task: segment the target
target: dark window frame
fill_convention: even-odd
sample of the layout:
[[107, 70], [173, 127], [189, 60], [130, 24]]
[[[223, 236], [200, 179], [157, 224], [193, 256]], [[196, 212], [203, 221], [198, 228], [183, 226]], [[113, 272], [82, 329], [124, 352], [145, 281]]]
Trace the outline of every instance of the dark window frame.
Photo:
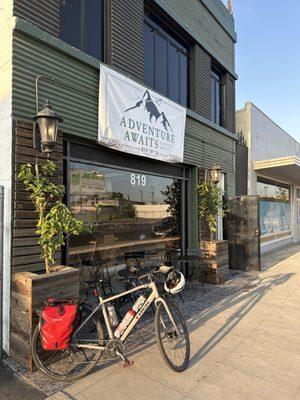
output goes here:
[[[104, 54], [104, 0], [99, 0], [100, 6], [100, 32], [99, 30], [100, 41], [99, 58], [92, 55], [86, 50], [86, 13], [86, 9], [85, 4], [90, 0], [79, 0], [80, 4], [80, 46], [78, 47], [73, 44], [69, 44], [75, 47], [89, 55], [103, 62]], [[62, 36], [61, 30], [60, 32], [59, 37], [67, 43], [67, 42]], [[59, 0], [59, 6], [61, 8], [63, 0]], [[62, 10], [59, 10], [60, 15]], [[59, 28], [61, 29], [61, 24]]]
[[[213, 65], [212, 64], [211, 71], [211, 87], [214, 80], [214, 85], [217, 84], [219, 89], [218, 98], [215, 95], [215, 91], [212, 90], [211, 95], [211, 121], [216, 124], [223, 127], [225, 125], [224, 121], [225, 109], [225, 86], [223, 80], [223, 73]], [[218, 100], [219, 107], [219, 111], [217, 114], [216, 105], [217, 107], [217, 102]]]
[[[190, 105], [190, 45], [192, 44], [180, 35], [174, 33], [174, 30], [167, 27], [164, 22], [154, 15], [146, 13], [144, 17], [144, 25], [147, 25], [150, 30], [166, 40], [167, 44], [166, 59], [167, 59], [166, 64], [166, 93], [161, 93], [156, 87], [156, 70], [155, 65], [156, 53], [156, 41], [154, 35], [153, 48], [153, 73], [152, 79], [153, 85], [149, 86], [154, 90], [158, 90], [157, 91], [171, 100], [176, 102], [182, 105], [188, 109]], [[178, 51], [186, 57], [186, 87], [185, 94], [181, 93], [180, 80], [181, 72], [180, 59], [179, 57], [178, 80], [178, 86], [179, 90], [178, 95], [178, 101], [173, 99], [170, 97], [169, 76], [169, 54], [171, 46], [175, 47]], [[185, 102], [181, 102], [181, 98], [185, 95], [187, 100]]]

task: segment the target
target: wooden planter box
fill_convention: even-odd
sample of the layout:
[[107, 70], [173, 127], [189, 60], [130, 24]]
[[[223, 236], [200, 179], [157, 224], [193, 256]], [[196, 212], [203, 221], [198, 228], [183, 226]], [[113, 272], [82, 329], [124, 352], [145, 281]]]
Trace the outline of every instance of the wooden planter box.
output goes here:
[[206, 241], [201, 241], [199, 244], [200, 249], [204, 250], [204, 256], [203, 261], [205, 265], [206, 273], [206, 282], [214, 284], [219, 284], [223, 283], [228, 280], [229, 276], [229, 268], [228, 245], [228, 241], [216, 241], [212, 242]]
[[31, 340], [33, 331], [38, 321], [38, 317], [35, 310], [42, 305], [49, 297], [53, 297], [63, 299], [77, 299], [79, 296], [79, 270], [71, 267], [59, 266], [55, 268], [55, 272], [40, 274], [29, 272], [24, 272], [13, 274], [12, 279], [11, 314], [11, 328], [10, 355], [22, 365], [26, 367], [29, 371], [33, 371], [33, 362], [31, 354]]

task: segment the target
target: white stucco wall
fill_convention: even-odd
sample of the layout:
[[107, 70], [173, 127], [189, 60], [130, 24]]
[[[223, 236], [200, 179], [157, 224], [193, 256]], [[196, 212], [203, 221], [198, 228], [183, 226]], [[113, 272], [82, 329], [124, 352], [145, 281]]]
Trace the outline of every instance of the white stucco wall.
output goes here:
[[10, 314], [10, 303], [11, 253], [11, 209], [12, 163], [12, 30], [14, 22], [12, 14], [12, 0], [1, 0], [0, 3], [0, 93], [0, 183], [4, 188], [4, 238], [3, 261], [3, 326], [1, 327], [3, 334], [3, 348], [9, 354], [9, 336]]
[[[257, 195], [257, 174], [254, 168], [254, 162], [279, 158], [283, 157], [294, 156], [300, 157], [300, 144], [266, 115], [254, 105], [250, 102], [247, 102], [242, 110], [237, 111], [236, 115], [237, 127], [237, 132], [243, 132], [246, 139], [249, 151], [248, 156], [248, 195]], [[269, 251], [276, 247], [297, 241], [300, 236], [299, 226], [297, 225], [296, 192], [296, 187], [291, 180], [279, 178], [277, 180], [291, 185], [291, 236], [264, 243], [262, 247], [262, 251]]]

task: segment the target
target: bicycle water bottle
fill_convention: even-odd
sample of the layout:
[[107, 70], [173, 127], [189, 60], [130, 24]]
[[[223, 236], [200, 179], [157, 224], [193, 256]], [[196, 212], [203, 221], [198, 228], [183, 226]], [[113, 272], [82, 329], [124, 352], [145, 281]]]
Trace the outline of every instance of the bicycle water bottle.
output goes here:
[[146, 298], [145, 297], [141, 295], [136, 301], [131, 309], [127, 312], [125, 316], [119, 325], [116, 329], [114, 333], [114, 334], [117, 338], [121, 338], [120, 337], [123, 332], [127, 327], [133, 318], [142, 306], [146, 300]]
[[132, 308], [135, 312], [136, 313], [138, 312], [144, 303], [145, 303], [146, 299], [142, 294], [136, 301], [133, 306]]
[[112, 326], [117, 326], [118, 324], [118, 318], [115, 309], [114, 305], [110, 304], [109, 305], [107, 308], [107, 310], [110, 322]]
[[121, 322], [116, 329], [114, 333], [114, 334], [117, 338], [121, 338], [120, 337], [123, 332], [127, 327], [135, 315], [136, 314], [134, 310], [132, 309], [130, 309], [126, 314]]

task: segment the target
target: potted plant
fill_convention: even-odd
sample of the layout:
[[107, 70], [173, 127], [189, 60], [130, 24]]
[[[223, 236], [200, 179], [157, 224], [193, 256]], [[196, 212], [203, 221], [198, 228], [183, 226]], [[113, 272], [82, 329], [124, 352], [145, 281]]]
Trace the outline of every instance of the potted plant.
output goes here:
[[229, 211], [226, 206], [223, 205], [223, 190], [210, 180], [207, 181], [203, 182], [198, 185], [199, 216], [207, 226], [209, 232], [210, 240], [201, 240], [199, 244], [200, 249], [203, 250], [204, 264], [205, 262], [207, 280], [209, 283], [218, 284], [225, 282], [228, 278], [229, 274], [228, 251], [228, 242], [224, 240], [220, 241], [216, 240], [217, 224], [218, 215], [225, 216]]
[[65, 242], [67, 235], [78, 235], [84, 226], [82, 222], [74, 218], [68, 208], [63, 202], [66, 187], [54, 183], [53, 178], [56, 171], [56, 166], [52, 161], [48, 160], [40, 166], [35, 165], [35, 172], [31, 164], [22, 164], [17, 178], [23, 183], [36, 212], [37, 216], [36, 233], [38, 237], [37, 243], [41, 248], [41, 257], [45, 264], [45, 270], [37, 272], [22, 272], [13, 274], [12, 281], [11, 331], [11, 355], [23, 365], [32, 371], [31, 346], [31, 334], [37, 322], [36, 309], [42, 305], [44, 301], [51, 297], [67, 299], [77, 299], [79, 294], [79, 269], [54, 264], [55, 254]]

